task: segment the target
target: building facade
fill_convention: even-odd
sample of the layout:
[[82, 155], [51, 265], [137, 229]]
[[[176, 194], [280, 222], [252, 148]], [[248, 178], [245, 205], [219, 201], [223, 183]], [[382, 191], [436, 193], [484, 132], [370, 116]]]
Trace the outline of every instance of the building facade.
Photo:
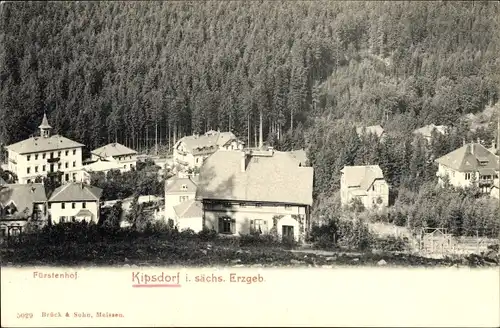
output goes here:
[[389, 186], [384, 178], [383, 173], [378, 165], [370, 165], [368, 166], [345, 166], [341, 171], [341, 187], [340, 191], [341, 195], [341, 203], [344, 207], [350, 205], [355, 198], [359, 199], [363, 205], [365, 209], [377, 209], [389, 206]]
[[63, 183], [71, 181], [81, 181], [82, 177], [82, 149], [84, 145], [59, 135], [50, 135], [51, 126], [49, 124], [45, 113], [40, 128], [40, 136], [32, 137], [6, 147], [8, 156], [8, 170], [16, 174], [18, 179], [18, 183], [25, 184], [47, 177], [48, 173], [60, 171], [62, 174], [61, 179]]
[[227, 152], [219, 150], [207, 159], [201, 170], [196, 199], [203, 203], [203, 226], [216, 231], [221, 234], [234, 235], [248, 234], [253, 231], [276, 234], [280, 238], [304, 242], [310, 228], [310, 213], [312, 202], [313, 168], [304, 166], [287, 152], [280, 152], [272, 150], [265, 151], [243, 151]]
[[499, 158], [479, 143], [469, 143], [435, 160], [438, 165], [438, 170], [436, 174], [441, 185], [446, 181], [456, 187], [467, 187], [475, 183], [480, 190], [485, 193], [489, 193], [490, 189], [498, 179], [499, 173]]
[[202, 221], [201, 204], [195, 200], [197, 185], [197, 179], [196, 177], [179, 174], [165, 181], [165, 219], [168, 222], [172, 222], [180, 230], [189, 228], [197, 232], [202, 229]]
[[83, 183], [72, 182], [61, 186], [54, 191], [48, 202], [49, 219], [54, 224], [70, 222], [81, 222], [81, 221], [97, 223], [99, 222], [100, 207], [100, 198], [102, 194], [102, 189]]
[[173, 156], [174, 165], [177, 165], [185, 169], [200, 168], [206, 159], [206, 158], [220, 149], [227, 150], [242, 150], [245, 144], [237, 138], [232, 132], [220, 132], [211, 130], [203, 135], [196, 135], [183, 137], [174, 145]]
[[118, 143], [111, 143], [104, 146], [96, 149], [91, 152], [91, 159], [94, 161], [102, 160], [115, 161], [120, 164], [121, 170], [123, 172], [129, 171], [137, 167], [137, 160], [138, 152]]

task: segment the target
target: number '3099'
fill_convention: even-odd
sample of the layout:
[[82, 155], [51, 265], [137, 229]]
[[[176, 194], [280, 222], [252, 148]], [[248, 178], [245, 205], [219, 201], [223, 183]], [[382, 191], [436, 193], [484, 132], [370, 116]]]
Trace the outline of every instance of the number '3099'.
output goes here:
[[18, 319], [29, 319], [33, 318], [33, 313], [18, 313], [17, 316]]

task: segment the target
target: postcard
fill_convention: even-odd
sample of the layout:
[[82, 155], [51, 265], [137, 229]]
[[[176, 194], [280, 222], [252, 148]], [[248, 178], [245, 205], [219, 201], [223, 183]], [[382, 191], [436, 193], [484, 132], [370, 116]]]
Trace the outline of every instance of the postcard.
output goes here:
[[0, 2], [0, 209], [1, 327], [309, 326], [398, 327], [500, 326], [500, 228], [499, 171], [500, 117], [498, 5], [494, 2], [242, 1], [134, 1]]

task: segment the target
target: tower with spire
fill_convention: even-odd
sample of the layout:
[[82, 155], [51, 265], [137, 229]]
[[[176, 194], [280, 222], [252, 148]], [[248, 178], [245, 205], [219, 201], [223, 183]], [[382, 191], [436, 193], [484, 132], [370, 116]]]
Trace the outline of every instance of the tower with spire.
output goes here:
[[40, 132], [41, 137], [42, 137], [46, 138], [50, 136], [50, 130], [53, 128], [49, 125], [48, 120], [45, 112], [44, 114], [41, 125], [39, 126]]

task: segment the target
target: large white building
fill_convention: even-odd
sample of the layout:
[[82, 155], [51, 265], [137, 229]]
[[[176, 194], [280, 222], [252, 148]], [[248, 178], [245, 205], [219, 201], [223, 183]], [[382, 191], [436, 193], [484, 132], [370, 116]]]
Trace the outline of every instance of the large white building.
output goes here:
[[76, 181], [82, 180], [82, 149], [84, 145], [59, 135], [51, 135], [50, 131], [52, 128], [49, 124], [45, 113], [40, 127], [40, 136], [34, 136], [27, 139], [10, 145], [6, 147], [8, 154], [8, 170], [16, 174], [18, 178], [18, 183], [25, 184], [35, 181], [38, 177], [45, 178], [49, 172], [62, 172], [61, 182]]
[[435, 160], [438, 165], [438, 171], [436, 174], [439, 178], [439, 183], [443, 184], [445, 176], [447, 176], [449, 183], [456, 187], [468, 187], [474, 181], [483, 193], [488, 193], [496, 181], [498, 181], [499, 171], [499, 158], [479, 143], [469, 143]]
[[220, 149], [225, 150], [242, 150], [245, 144], [237, 138], [232, 132], [221, 132], [211, 130], [202, 135], [195, 135], [183, 137], [174, 145], [173, 156], [174, 165], [178, 165], [186, 169], [191, 168], [197, 168], [201, 167], [206, 158]]
[[341, 171], [341, 187], [340, 191], [341, 195], [341, 204], [347, 206], [356, 198], [360, 200], [365, 209], [372, 209], [386, 207], [389, 205], [389, 186], [385, 179], [381, 168], [377, 165], [369, 165], [365, 166], [345, 166]]
[[91, 151], [91, 157], [93, 161], [103, 160], [114, 161], [120, 164], [122, 172], [129, 171], [137, 167], [137, 158], [138, 152], [118, 143], [111, 143]]
[[98, 223], [100, 210], [100, 198], [102, 194], [102, 189], [83, 183], [75, 183], [71, 182], [63, 185], [54, 190], [48, 202], [49, 219], [53, 224], [69, 222], [78, 222], [82, 221]]
[[313, 168], [302, 165], [302, 161], [298, 160], [296, 153], [275, 151], [271, 149], [265, 151], [228, 151], [220, 150], [208, 157], [200, 170], [199, 181], [195, 198], [203, 203], [203, 226], [216, 231], [221, 234], [235, 235], [240, 234], [247, 234], [253, 231], [259, 231], [263, 233], [275, 233], [283, 239], [293, 239], [300, 242], [304, 242], [310, 228], [310, 212], [313, 201], [312, 193], [313, 187]]

